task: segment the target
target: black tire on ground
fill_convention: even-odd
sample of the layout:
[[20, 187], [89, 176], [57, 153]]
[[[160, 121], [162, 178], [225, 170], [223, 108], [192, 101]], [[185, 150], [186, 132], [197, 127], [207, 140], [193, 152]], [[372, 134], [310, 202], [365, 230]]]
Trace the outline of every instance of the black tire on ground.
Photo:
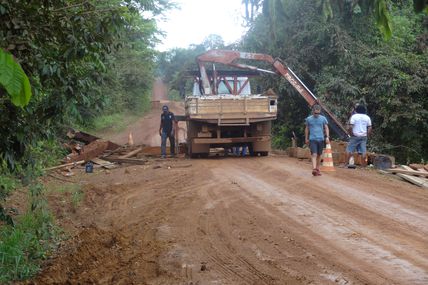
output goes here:
[[267, 151], [258, 152], [260, 153], [260, 156], [268, 156], [269, 152]]

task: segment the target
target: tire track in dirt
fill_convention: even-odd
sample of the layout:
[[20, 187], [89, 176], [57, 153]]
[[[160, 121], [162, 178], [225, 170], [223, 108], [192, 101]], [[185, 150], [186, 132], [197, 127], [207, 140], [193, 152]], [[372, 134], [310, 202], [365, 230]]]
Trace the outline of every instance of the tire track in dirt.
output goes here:
[[[207, 237], [206, 241], [209, 245], [209, 250], [205, 250], [205, 254], [211, 257], [211, 261], [221, 268], [230, 273], [231, 281], [240, 282], [244, 281], [249, 283], [256, 282], [259, 284], [273, 284], [274, 278], [262, 272], [241, 256], [238, 250], [241, 247], [236, 244], [234, 233], [237, 227], [235, 219], [224, 220], [224, 216], [231, 216], [230, 210], [230, 204], [237, 202], [240, 198], [227, 195], [220, 198], [215, 194], [215, 190], [218, 186], [218, 184], [206, 189], [207, 195], [209, 195], [209, 200], [215, 202], [215, 207], [221, 215], [215, 214], [207, 219], [203, 227]], [[221, 184], [222, 180], [216, 180]], [[257, 276], [258, 280], [253, 279]], [[213, 209], [214, 206], [208, 207]], [[239, 276], [239, 280], [235, 279]], [[222, 182], [227, 183], [228, 181]]]
[[[287, 215], [293, 215], [295, 220], [300, 222], [302, 227], [307, 227], [315, 229], [321, 236], [327, 237], [331, 240], [337, 240], [338, 250], [342, 251], [349, 250], [361, 256], [361, 260], [368, 259], [375, 263], [383, 264], [384, 270], [388, 268], [388, 274], [395, 274], [397, 278], [403, 278], [402, 282], [410, 282], [413, 284], [424, 284], [427, 280], [427, 257], [424, 253], [424, 242], [419, 238], [419, 243], [414, 240], [409, 240], [407, 235], [406, 249], [400, 245], [405, 239], [397, 240], [396, 236], [390, 236], [390, 239], [384, 237], [385, 232], [379, 233], [376, 231], [368, 231], [365, 226], [355, 221], [353, 217], [346, 214], [346, 210], [337, 211], [321, 205], [320, 201], [310, 200], [305, 202], [302, 190], [300, 197], [293, 195], [289, 192], [285, 195], [280, 193], [282, 189], [287, 189], [287, 185], [283, 185], [279, 186], [272, 182], [272, 175], [266, 175], [271, 178], [269, 182], [265, 180], [261, 180], [257, 177], [257, 173], [267, 173], [261, 170], [259, 165], [256, 174], [249, 171], [248, 161], [240, 172], [240, 168], [239, 164], [234, 166], [233, 173], [235, 177], [239, 177], [239, 185], [245, 185], [245, 189], [252, 189], [253, 193], [256, 189], [260, 189], [258, 195], [261, 197], [273, 196], [270, 200], [279, 200], [286, 204], [291, 204], [283, 212]], [[363, 235], [345, 242], [337, 239], [337, 236], [353, 236], [357, 231], [362, 231]], [[318, 187], [308, 184], [305, 190], [312, 191], [322, 191], [323, 195], [329, 194], [323, 190], [324, 186]], [[221, 169], [220, 176], [226, 175], [233, 172], [226, 168], [217, 168]], [[385, 225], [382, 221], [374, 225], [375, 228], [380, 229]], [[409, 228], [404, 225], [404, 229], [411, 231], [418, 223]], [[379, 215], [373, 213], [372, 219], [377, 220]], [[418, 250], [410, 251], [415, 245], [420, 248]], [[326, 197], [326, 202], [330, 199], [337, 199], [334, 197]], [[400, 258], [396, 253], [401, 254], [406, 260]], [[365, 209], [361, 209], [361, 213], [365, 213]], [[396, 228], [388, 230], [392, 233]], [[373, 265], [367, 264], [367, 269]], [[418, 269], [417, 265], [423, 266]], [[395, 248], [396, 252], [390, 250]], [[317, 213], [315, 217], [313, 213]], [[367, 235], [369, 239], [365, 239]]]
[[348, 172], [338, 169], [337, 173], [315, 178], [310, 176], [310, 165], [287, 157], [273, 156], [256, 158], [221, 158], [189, 160], [187, 168], [174, 168], [175, 164], [183, 164], [182, 159], [152, 162], [161, 167], [143, 166], [131, 166], [85, 177], [88, 181], [84, 203], [76, 212], [76, 224], [82, 224], [80, 232], [39, 277], [43, 282], [29, 284], [79, 283], [112, 284], [223, 284], [426, 284], [428, 272], [427, 229], [423, 225], [428, 216], [427, 194], [409, 185], [397, 185], [379, 175], [364, 171]]

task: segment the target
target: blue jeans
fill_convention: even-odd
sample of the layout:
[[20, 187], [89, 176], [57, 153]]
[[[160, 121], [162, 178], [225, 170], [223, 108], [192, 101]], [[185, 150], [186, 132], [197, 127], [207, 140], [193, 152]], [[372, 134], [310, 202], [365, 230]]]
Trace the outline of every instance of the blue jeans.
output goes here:
[[356, 150], [363, 155], [367, 154], [366, 153], [367, 138], [366, 136], [364, 137], [351, 137], [348, 144], [346, 151], [349, 153], [354, 153], [355, 151]]
[[166, 144], [167, 138], [169, 138], [170, 146], [170, 152], [173, 156], [175, 153], [175, 138], [173, 134], [162, 131], [161, 136], [161, 155], [164, 156], [166, 155]]

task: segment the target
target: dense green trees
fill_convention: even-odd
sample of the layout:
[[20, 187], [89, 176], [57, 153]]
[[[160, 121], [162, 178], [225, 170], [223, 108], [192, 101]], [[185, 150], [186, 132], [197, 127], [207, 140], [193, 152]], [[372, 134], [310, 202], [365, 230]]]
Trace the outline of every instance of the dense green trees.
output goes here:
[[218, 49], [231, 48], [230, 46], [226, 47], [221, 36], [215, 34], [211, 34], [204, 39], [202, 43], [185, 48], [176, 48], [159, 54], [157, 58], [157, 75], [163, 78], [164, 82], [168, 83], [170, 89], [170, 93], [175, 94], [180, 94], [181, 97], [184, 96], [184, 90], [191, 90], [192, 84], [186, 74], [186, 71], [198, 69], [196, 62], [196, 57], [210, 49]]
[[[30, 0], [0, 0], [0, 193], [0, 283], [27, 278], [37, 272], [40, 261], [51, 246], [50, 241], [54, 236], [55, 228], [43, 197], [44, 187], [37, 180], [43, 167], [57, 162], [57, 158], [64, 155], [57, 138], [70, 124], [89, 125], [94, 119], [104, 114], [123, 112], [124, 110], [139, 111], [149, 106], [150, 94], [156, 52], [154, 48], [159, 33], [153, 18], [171, 6], [168, 0], [62, 0], [52, 1]], [[3, 207], [5, 197], [21, 184], [27, 186], [30, 196], [28, 212], [21, 216], [19, 220], [14, 222]]]
[[[390, 1], [388, 11], [392, 33], [390, 40], [384, 40], [376, 26], [376, 17], [371, 13], [356, 9], [343, 11], [339, 4], [330, 6], [335, 17], [325, 17], [325, 12], [321, 13], [323, 8], [308, 0], [298, 1], [291, 0], [283, 1], [265, 0], [263, 13], [256, 18], [242, 43], [242, 50], [267, 53], [284, 59], [323, 100], [345, 122], [351, 106], [355, 101], [365, 101], [374, 122], [375, 132], [370, 144], [372, 150], [395, 154], [402, 163], [407, 160], [416, 161], [428, 158], [428, 78], [428, 62], [427, 39], [428, 18], [425, 14], [415, 14], [412, 1]], [[267, 78], [264, 82], [265, 86], [275, 86], [281, 96], [279, 119], [275, 127], [284, 137], [277, 138], [276, 142], [285, 145], [292, 130], [301, 135], [303, 118], [308, 109], [288, 84]], [[355, 3], [365, 1], [347, 1]]]
[[[117, 112], [119, 106], [125, 108], [135, 106], [135, 100], [145, 101], [141, 98], [150, 88], [154, 58], [154, 47], [158, 31], [152, 16], [160, 13], [170, 6], [167, 0], [151, 0], [127, 1], [115, 0], [101, 1], [89, 0], [31, 1], [18, 1], [0, 0], [0, 47], [12, 53], [29, 77], [34, 93], [29, 105], [23, 109], [15, 107], [10, 101], [5, 89], [0, 89], [0, 107], [2, 115], [0, 119], [0, 159], [7, 161], [8, 165], [13, 168], [16, 161], [22, 158], [28, 145], [33, 145], [40, 139], [52, 136], [59, 125], [78, 122], [82, 124], [90, 122], [91, 118], [114, 105]], [[144, 18], [142, 12], [151, 12], [150, 18]]]
[[[358, 101], [365, 102], [373, 119], [375, 131], [369, 145], [372, 151], [391, 153], [401, 162], [427, 160], [428, 156], [428, 57], [428, 15], [423, 11], [427, 9], [427, 1], [414, 0], [382, 0], [370, 1], [366, 0], [346, 1], [324, 0], [315, 1], [303, 0], [266, 0], [262, 1], [242, 1], [247, 13], [249, 30], [237, 48], [242, 51], [265, 53], [283, 59], [343, 122], [347, 121], [351, 106]], [[303, 136], [303, 120], [309, 111], [306, 103], [286, 81], [274, 76], [264, 76], [259, 83], [266, 87], [273, 87], [280, 95], [280, 105], [279, 118], [274, 127], [276, 136], [274, 140], [276, 146], [286, 146], [293, 131], [299, 136]], [[167, 68], [163, 73], [173, 89], [178, 89], [182, 81], [180, 70], [195, 68], [194, 57], [208, 48], [201, 45], [183, 49], [179, 49], [163, 54], [162, 65]]]

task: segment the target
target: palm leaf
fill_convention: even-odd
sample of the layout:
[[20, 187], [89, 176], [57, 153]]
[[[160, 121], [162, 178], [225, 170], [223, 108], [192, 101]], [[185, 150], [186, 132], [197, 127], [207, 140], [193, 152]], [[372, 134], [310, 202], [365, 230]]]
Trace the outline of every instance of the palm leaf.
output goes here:
[[29, 80], [27, 76], [19, 64], [14, 60], [12, 55], [0, 49], [0, 86], [4, 87], [4, 88], [9, 95], [12, 103], [16, 106], [23, 107], [27, 105], [32, 95], [31, 88]]

